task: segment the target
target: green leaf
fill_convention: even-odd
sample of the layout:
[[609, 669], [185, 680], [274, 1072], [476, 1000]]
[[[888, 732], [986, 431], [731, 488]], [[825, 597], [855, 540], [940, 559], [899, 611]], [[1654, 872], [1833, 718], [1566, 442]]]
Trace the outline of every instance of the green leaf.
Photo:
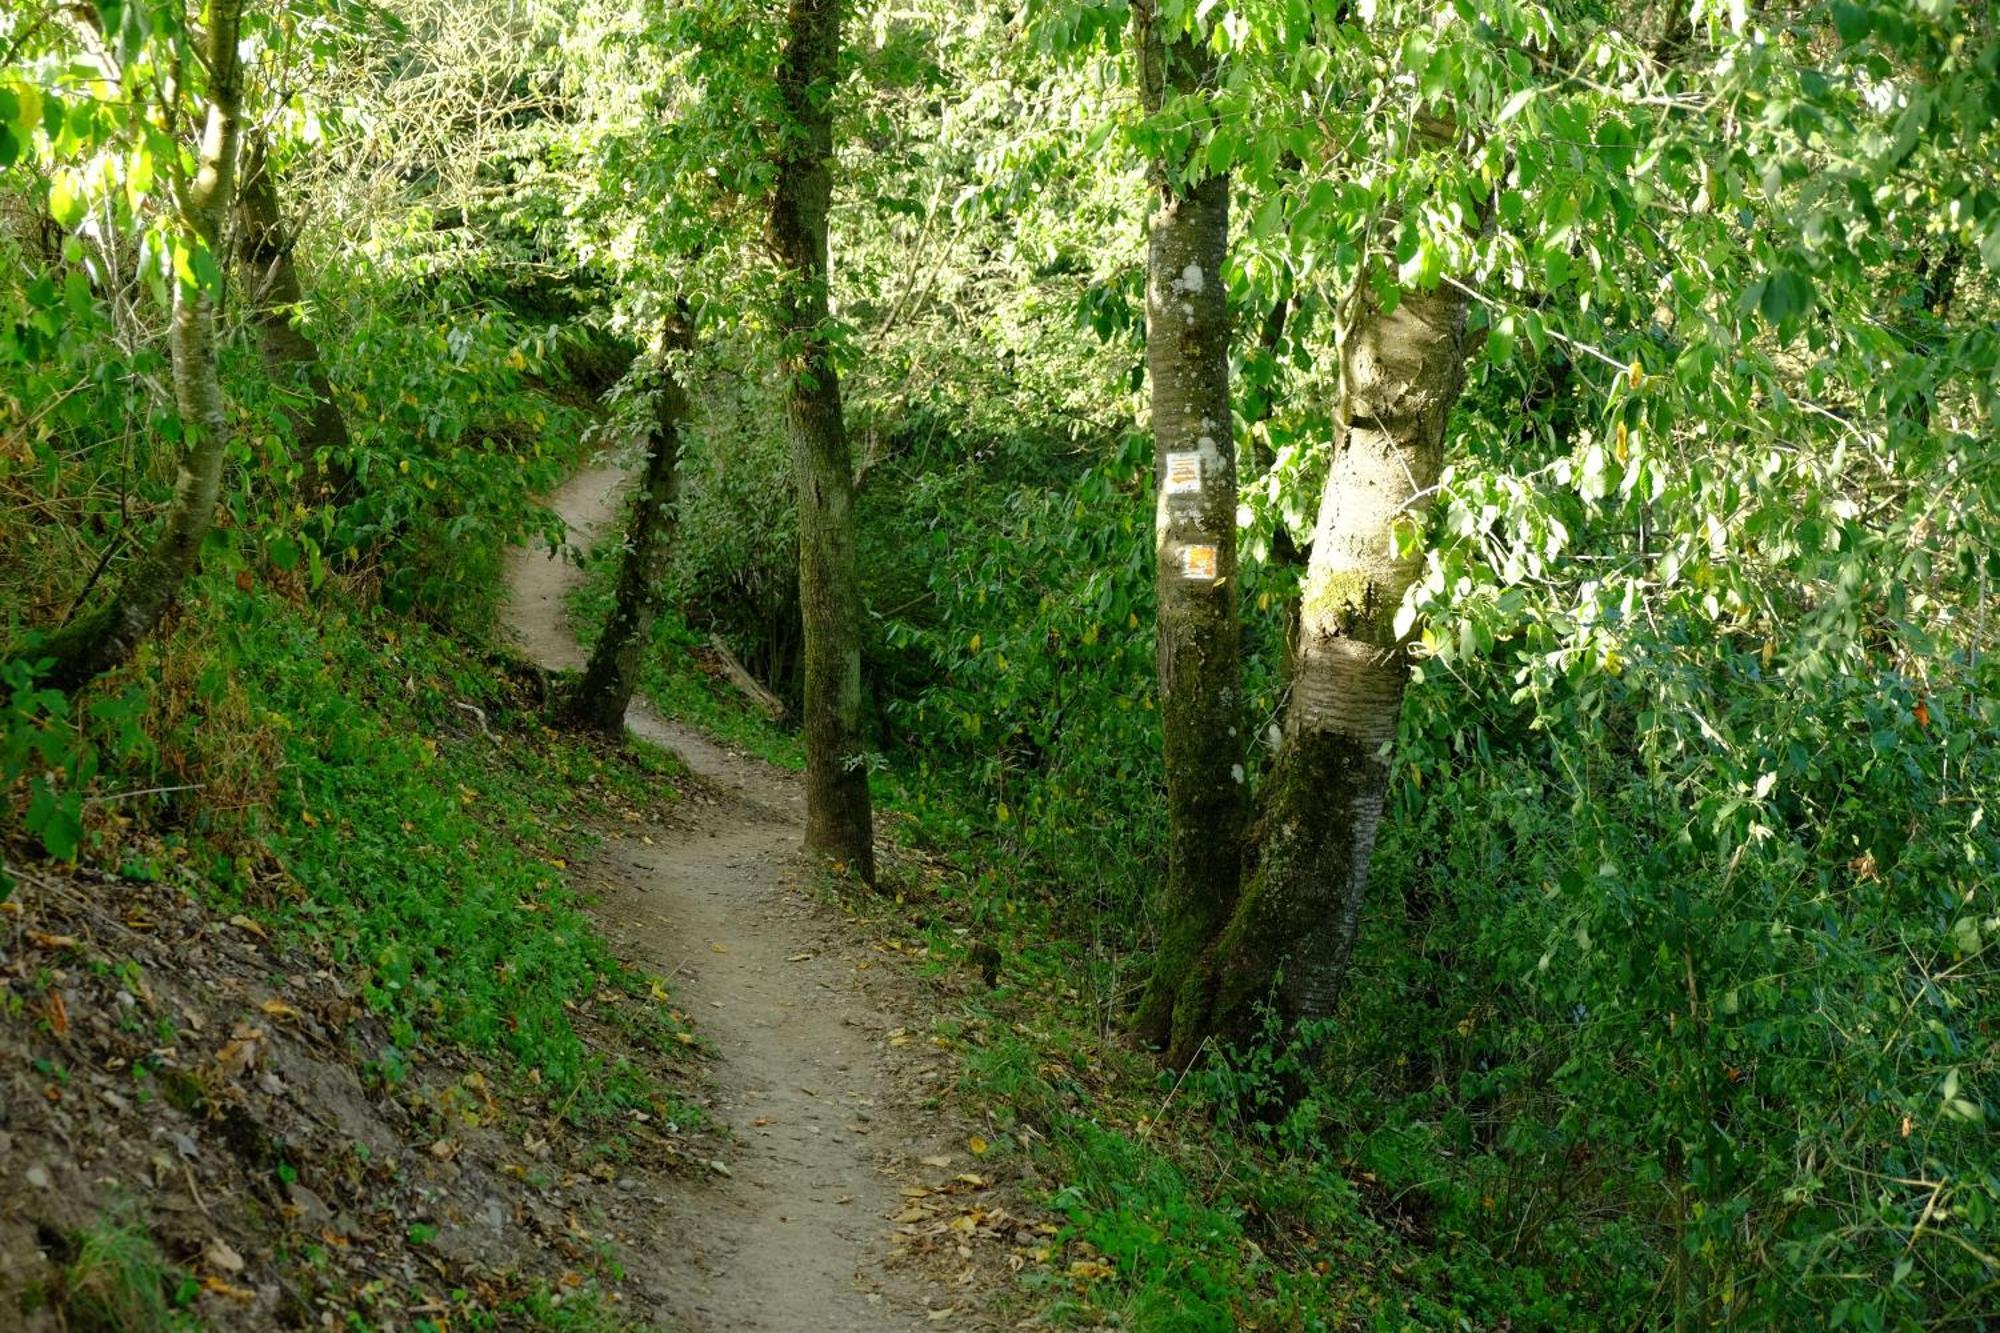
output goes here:
[[1802, 317], [1811, 310], [1815, 297], [1815, 287], [1810, 277], [1789, 268], [1781, 268], [1774, 271], [1765, 282], [1759, 301], [1759, 310], [1763, 317], [1787, 337]]
[[1871, 26], [1871, 18], [1868, 6], [1837, 0], [1831, 6], [1831, 16], [1836, 30], [1843, 43], [1850, 45], [1860, 42], [1868, 36]]
[[38, 837], [48, 855], [62, 861], [73, 861], [79, 849], [83, 831], [81, 794], [74, 792], [57, 794], [38, 778], [33, 786], [25, 822], [27, 830]]
[[49, 208], [51, 217], [66, 230], [73, 229], [83, 221], [86, 210], [85, 201], [77, 189], [75, 180], [69, 171], [57, 174], [51, 183], [49, 193]]

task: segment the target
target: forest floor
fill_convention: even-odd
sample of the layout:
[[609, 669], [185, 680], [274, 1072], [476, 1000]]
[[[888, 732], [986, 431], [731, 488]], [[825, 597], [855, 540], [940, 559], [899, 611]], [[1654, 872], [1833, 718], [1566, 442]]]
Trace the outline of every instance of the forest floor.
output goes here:
[[[1065, 1254], [1057, 1226], [1022, 1205], [1021, 1167], [962, 1118], [960, 1046], [944, 1033], [978, 978], [901, 919], [900, 900], [844, 897], [802, 861], [800, 780], [636, 707], [631, 728], [648, 742], [614, 746], [547, 728], [544, 674], [408, 622], [317, 609], [302, 600], [274, 605], [239, 668], [249, 706], [209, 719], [215, 754], [165, 750], [209, 783], [109, 797], [75, 863], [47, 858], [8, 833], [12, 895], [0, 901], [0, 1329], [551, 1329], [587, 1333], [994, 1328], [1030, 1306], [1011, 1279]], [[577, 663], [563, 606], [582, 569], [523, 551], [511, 560], [507, 625], [544, 667]], [[597, 467], [555, 497], [580, 541], [615, 513], [619, 472]], [[156, 667], [171, 711], [184, 708], [203, 644], [192, 617]], [[217, 809], [262, 812], [241, 826], [212, 824]]]
[[[627, 715], [630, 732], [676, 753], [709, 790], [675, 827], [641, 826], [613, 835], [585, 873], [601, 897], [597, 918], [627, 963], [666, 976], [676, 1001], [718, 1048], [703, 1106], [729, 1136], [710, 1180], [689, 1180], [667, 1201], [653, 1253], [629, 1255], [627, 1264], [656, 1263], [646, 1285], [666, 1292], [671, 1316], [695, 1329], [846, 1331], [920, 1327], [986, 1327], [998, 1268], [972, 1260], [974, 1238], [1032, 1244], [1037, 1228], [1007, 1211], [946, 1100], [956, 1070], [950, 1056], [912, 1035], [930, 1027], [919, 981], [822, 892], [800, 856], [804, 801], [798, 775], [723, 748], [660, 715], [641, 697]], [[553, 671], [582, 666], [564, 604], [584, 574], [573, 561], [522, 549], [510, 561], [506, 628], [536, 663]], [[595, 465], [577, 474], [550, 502], [581, 548], [612, 523], [626, 472]]]

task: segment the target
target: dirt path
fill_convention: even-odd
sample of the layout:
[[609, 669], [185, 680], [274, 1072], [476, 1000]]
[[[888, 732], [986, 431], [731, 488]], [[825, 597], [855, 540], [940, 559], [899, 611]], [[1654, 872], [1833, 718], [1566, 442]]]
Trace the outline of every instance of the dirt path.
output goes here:
[[[722, 1148], [727, 1175], [668, 1200], [648, 1287], [661, 1294], [669, 1315], [695, 1330], [866, 1330], [976, 1326], [971, 1303], [883, 1267], [900, 1181], [920, 1158], [947, 1152], [905, 1088], [942, 1072], [916, 1068], [887, 1038], [907, 1022], [908, 1000], [833, 912], [801, 889], [801, 798], [796, 777], [721, 748], [637, 702], [626, 720], [632, 732], [679, 752], [691, 769], [721, 791], [721, 800], [698, 806], [694, 828], [612, 839], [597, 869], [605, 880], [603, 921], [626, 957], [670, 977], [677, 1000], [720, 1049], [713, 1071], [713, 1114], [737, 1136]], [[545, 667], [580, 667], [582, 658], [565, 621], [563, 599], [581, 576], [574, 563], [518, 550], [510, 563], [508, 625], [527, 651]], [[582, 546], [612, 518], [623, 472], [602, 465], [579, 473], [551, 502]]]

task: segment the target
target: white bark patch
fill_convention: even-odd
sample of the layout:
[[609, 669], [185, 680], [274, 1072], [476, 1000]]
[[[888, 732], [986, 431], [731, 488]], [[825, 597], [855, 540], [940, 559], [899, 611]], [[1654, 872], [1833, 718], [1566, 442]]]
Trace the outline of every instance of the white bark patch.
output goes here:
[[1241, 764], [1234, 764], [1231, 769], [1231, 776], [1233, 781], [1238, 784], [1242, 784], [1245, 780], [1245, 770]]
[[1218, 559], [1216, 546], [1204, 545], [1185, 545], [1181, 551], [1181, 576], [1191, 581], [1214, 582], [1218, 576]]
[[1200, 266], [1190, 263], [1172, 283], [1174, 290], [1179, 293], [1198, 294], [1204, 290], [1205, 278]]

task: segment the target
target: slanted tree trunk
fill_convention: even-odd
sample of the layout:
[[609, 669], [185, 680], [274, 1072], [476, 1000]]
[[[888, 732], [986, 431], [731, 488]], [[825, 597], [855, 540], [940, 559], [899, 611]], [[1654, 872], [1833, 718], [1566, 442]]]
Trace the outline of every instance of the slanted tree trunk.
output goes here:
[[1387, 748], [1394, 738], [1407, 674], [1406, 641], [1394, 628], [1395, 612], [1423, 567], [1420, 550], [1399, 551], [1398, 523], [1419, 522], [1441, 470], [1446, 422], [1463, 382], [1466, 296], [1451, 285], [1430, 292], [1404, 291], [1392, 312], [1381, 309], [1364, 280], [1357, 316], [1343, 343], [1341, 432], [1322, 495], [1303, 599], [1295, 674], [1280, 752], [1260, 796], [1241, 900], [1205, 962], [1198, 985], [1206, 1006], [1186, 1006], [1169, 1055], [1184, 1064], [1210, 1034], [1237, 1041], [1256, 1035], [1258, 1005], [1272, 998], [1288, 1024], [1329, 1014], [1346, 972], [1387, 792]]
[[[176, 406], [188, 444], [159, 537], [128, 570], [105, 608], [77, 621], [25, 655], [29, 660], [53, 660], [42, 682], [68, 692], [124, 662], [155, 629], [182, 590], [212, 523], [230, 438], [226, 407], [219, 378], [214, 320], [215, 282], [195, 284], [176, 283], [169, 343]], [[243, 0], [213, 0], [205, 61], [209, 72], [208, 100], [195, 177], [182, 195], [180, 244], [221, 261], [221, 243], [235, 192], [242, 82], [238, 43]]]
[[647, 460], [631, 516], [617, 581], [614, 606], [582, 676], [566, 705], [567, 716], [575, 723], [615, 735], [622, 732], [625, 714], [637, 686], [640, 661], [651, 638], [660, 600], [660, 584], [679, 487], [679, 458], [684, 427], [692, 402], [681, 377], [683, 356], [692, 349], [692, 331], [684, 305], [670, 318], [660, 340], [661, 359], [649, 431]]
[[293, 256], [294, 238], [283, 224], [275, 178], [261, 134], [253, 135], [247, 147], [237, 203], [237, 245], [260, 355], [272, 380], [284, 391], [304, 394], [310, 401], [306, 408], [286, 406], [293, 441], [303, 454], [303, 500], [308, 504], [340, 504], [351, 497], [353, 478], [347, 458], [351, 440], [345, 420], [332, 395], [332, 388], [317, 345], [293, 320], [305, 296]]
[[778, 312], [788, 380], [788, 423], [798, 495], [800, 558], [799, 592], [804, 633], [804, 732], [807, 756], [806, 847], [871, 885], [875, 882], [871, 807], [862, 733], [861, 602], [854, 528], [854, 481], [829, 323], [828, 222], [832, 184], [832, 97], [838, 78], [843, 0], [791, 0], [777, 80], [783, 108], [768, 234], [781, 267]]
[[[1141, 1040], [1163, 1046], [1171, 1035], [1183, 990], [1202, 952], [1226, 920], [1236, 897], [1246, 801], [1236, 542], [1237, 495], [1229, 384], [1229, 319], [1223, 270], [1228, 240], [1229, 178], [1215, 173], [1187, 185], [1167, 162], [1154, 162], [1151, 174], [1157, 196], [1150, 229], [1147, 286], [1147, 355], [1156, 456], [1157, 654], [1168, 816], [1167, 876], [1160, 898], [1162, 928], [1154, 969], [1134, 1023]], [[1173, 95], [1201, 95], [1213, 74], [1213, 61], [1199, 39], [1160, 32], [1151, 0], [1133, 5], [1142, 97], [1149, 112], [1158, 112]]]

